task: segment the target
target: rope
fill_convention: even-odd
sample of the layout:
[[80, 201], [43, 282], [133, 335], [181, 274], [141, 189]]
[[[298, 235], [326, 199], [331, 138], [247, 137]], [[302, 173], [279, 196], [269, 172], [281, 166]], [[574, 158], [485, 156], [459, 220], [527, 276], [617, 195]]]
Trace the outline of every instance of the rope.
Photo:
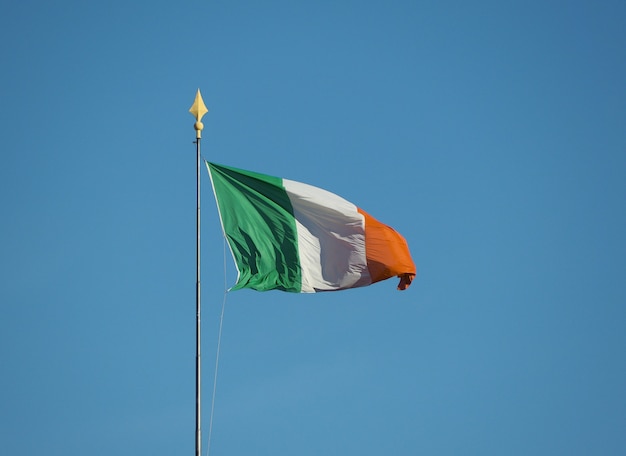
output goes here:
[[206, 456], [210, 456], [211, 441], [214, 415], [217, 380], [218, 373], [222, 331], [225, 307], [228, 289], [227, 289], [226, 266], [226, 240], [224, 237], [224, 293], [219, 326], [215, 368], [210, 414], [207, 448]]

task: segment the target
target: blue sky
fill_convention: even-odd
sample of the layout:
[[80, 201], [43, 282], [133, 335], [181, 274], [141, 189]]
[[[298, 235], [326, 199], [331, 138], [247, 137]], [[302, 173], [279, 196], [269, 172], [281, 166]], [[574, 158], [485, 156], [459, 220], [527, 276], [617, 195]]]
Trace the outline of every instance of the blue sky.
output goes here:
[[[227, 294], [211, 454], [306, 455], [330, 454], [622, 455], [626, 450], [626, 330], [626, 210], [626, 4], [622, 1], [375, 1], [157, 2], [20, 2], [5, 6], [0, 21], [2, 55], [0, 205], [3, 216], [0, 241], [0, 446], [4, 454], [192, 454], [194, 446], [195, 271], [195, 155], [193, 119], [188, 112], [198, 86], [210, 111], [204, 118], [203, 155], [212, 161], [310, 183], [340, 194], [404, 234], [420, 273], [409, 291], [397, 293], [395, 279], [358, 290], [312, 295], [239, 291]], [[204, 454], [219, 321], [225, 289], [235, 281], [235, 269], [224, 247], [208, 177], [203, 174], [202, 223]]]

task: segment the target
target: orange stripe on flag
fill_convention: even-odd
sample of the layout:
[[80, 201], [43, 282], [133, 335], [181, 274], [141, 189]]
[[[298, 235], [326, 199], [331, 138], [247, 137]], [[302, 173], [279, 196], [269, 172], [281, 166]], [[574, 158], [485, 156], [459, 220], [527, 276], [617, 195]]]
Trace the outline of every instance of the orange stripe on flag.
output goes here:
[[357, 208], [359, 213], [365, 217], [365, 241], [367, 264], [373, 283], [396, 276], [401, 278], [398, 289], [403, 290], [407, 288], [416, 274], [416, 268], [410, 254], [407, 242], [401, 235], [392, 228], [380, 222], [359, 208]]

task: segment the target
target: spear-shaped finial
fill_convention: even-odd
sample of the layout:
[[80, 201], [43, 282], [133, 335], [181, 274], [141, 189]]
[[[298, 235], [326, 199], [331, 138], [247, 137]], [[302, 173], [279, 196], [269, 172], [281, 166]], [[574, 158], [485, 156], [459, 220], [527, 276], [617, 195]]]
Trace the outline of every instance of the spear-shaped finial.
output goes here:
[[208, 112], [208, 110], [204, 103], [199, 88], [192, 106], [189, 111], [196, 119], [196, 123], [194, 124], [194, 128], [196, 131], [196, 138], [199, 139], [201, 138], [201, 132], [204, 126], [201, 120], [204, 115]]

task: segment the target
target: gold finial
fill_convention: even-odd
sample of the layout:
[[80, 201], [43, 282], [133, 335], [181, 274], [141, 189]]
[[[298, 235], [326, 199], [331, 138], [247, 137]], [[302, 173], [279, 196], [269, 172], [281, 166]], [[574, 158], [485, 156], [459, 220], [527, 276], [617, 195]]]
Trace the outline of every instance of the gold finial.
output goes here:
[[201, 137], [201, 132], [204, 126], [201, 120], [202, 118], [208, 111], [204, 103], [199, 88], [192, 106], [189, 111], [196, 119], [196, 123], [194, 124], [194, 128], [197, 134], [195, 138], [200, 139]]

